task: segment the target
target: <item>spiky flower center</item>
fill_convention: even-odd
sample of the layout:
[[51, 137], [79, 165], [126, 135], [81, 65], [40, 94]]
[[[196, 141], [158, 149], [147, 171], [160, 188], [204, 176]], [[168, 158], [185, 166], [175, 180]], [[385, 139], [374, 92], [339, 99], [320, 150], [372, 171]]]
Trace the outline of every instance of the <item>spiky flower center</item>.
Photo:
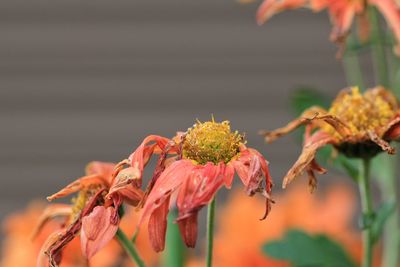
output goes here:
[[[391, 119], [395, 116], [395, 112], [394, 108], [388, 100], [384, 98], [384, 96], [380, 94], [374, 94], [373, 91], [367, 91], [364, 95], [360, 93], [359, 89], [357, 87], [353, 87], [350, 92], [346, 92], [343, 96], [339, 96], [334, 102], [330, 108], [329, 113], [336, 116], [346, 124], [354, 135], [363, 135], [370, 131], [375, 131], [381, 127], [383, 127], [388, 124]], [[333, 131], [332, 127], [328, 127], [327, 131]]]
[[191, 128], [189, 128], [183, 143], [183, 157], [189, 159], [193, 160], [201, 164], [205, 164], [209, 162], [216, 164], [220, 162], [228, 163], [230, 160], [238, 154], [240, 145], [243, 141], [243, 136], [236, 131], [232, 132], [228, 121], [225, 121], [218, 123], [213, 120], [204, 123], [198, 122]]

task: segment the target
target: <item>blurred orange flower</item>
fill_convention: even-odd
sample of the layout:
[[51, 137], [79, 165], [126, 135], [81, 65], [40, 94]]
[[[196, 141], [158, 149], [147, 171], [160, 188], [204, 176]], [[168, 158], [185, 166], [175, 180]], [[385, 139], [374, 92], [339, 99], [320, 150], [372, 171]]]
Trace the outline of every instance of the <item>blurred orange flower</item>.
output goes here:
[[[4, 238], [2, 246], [2, 258], [0, 261], [0, 266], [5, 267], [14, 267], [18, 266], [29, 267], [36, 267], [37, 256], [48, 236], [61, 228], [61, 221], [54, 220], [47, 223], [34, 239], [32, 239], [32, 231], [36, 226], [42, 213], [46, 206], [43, 202], [33, 202], [25, 210], [10, 215], [3, 223]], [[117, 242], [113, 240], [88, 261], [82, 256], [79, 238], [75, 238], [63, 249], [63, 260], [60, 264], [60, 267], [86, 267], [90, 266], [103, 267], [112, 267], [117, 265], [123, 267], [131, 267], [135, 266], [124, 252]], [[153, 251], [148, 240], [147, 232], [144, 231], [138, 235], [135, 243], [142, 257], [148, 266], [154, 266], [158, 260], [158, 256]], [[138, 214], [130, 209], [123, 218], [119, 226], [131, 236], [135, 230], [135, 227], [138, 220]]]
[[[302, 229], [310, 233], [325, 234], [342, 245], [357, 262], [360, 258], [362, 251], [360, 234], [353, 227], [353, 217], [356, 207], [356, 197], [351, 189], [344, 185], [331, 185], [324, 195], [310, 194], [298, 186], [294, 186], [283, 194], [277, 196], [277, 203], [267, 222], [260, 222], [257, 218], [257, 210], [263, 206], [263, 201], [250, 201], [239, 192], [232, 193], [225, 206], [220, 209], [221, 214], [217, 226], [217, 232], [215, 236], [214, 257], [213, 262], [215, 267], [239, 267], [248, 266], [259, 267], [264, 266], [283, 267], [290, 266], [283, 262], [272, 259], [264, 255], [261, 250], [262, 245], [268, 241], [280, 239], [288, 229]], [[194, 261], [189, 264], [190, 267], [203, 266], [201, 261]]]
[[348, 34], [355, 18], [359, 19], [361, 28], [360, 36], [363, 40], [368, 37], [368, 18], [367, 9], [368, 5], [374, 6], [383, 14], [397, 41], [397, 45], [395, 49], [396, 53], [400, 54], [400, 9], [395, 0], [264, 0], [260, 6], [257, 13], [257, 22], [261, 24], [268, 20], [272, 16], [285, 10], [306, 7], [311, 9], [315, 12], [318, 12], [324, 9], [327, 9], [330, 15], [334, 27], [331, 34], [331, 40], [335, 42], [342, 43]]

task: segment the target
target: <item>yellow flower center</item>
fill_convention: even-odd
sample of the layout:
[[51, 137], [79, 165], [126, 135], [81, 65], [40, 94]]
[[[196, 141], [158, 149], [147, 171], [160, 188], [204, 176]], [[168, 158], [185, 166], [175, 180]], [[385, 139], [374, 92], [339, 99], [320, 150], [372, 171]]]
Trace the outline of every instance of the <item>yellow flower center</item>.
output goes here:
[[96, 194], [101, 188], [101, 185], [92, 185], [88, 187], [90, 188], [86, 188], [80, 191], [79, 191], [78, 195], [71, 200], [72, 204], [73, 204], [72, 208], [72, 212], [70, 216], [70, 222], [72, 222], [76, 220], [80, 215], [80, 214], [85, 207], [90, 198]]
[[214, 120], [202, 123], [198, 122], [191, 128], [189, 128], [183, 143], [183, 158], [191, 159], [201, 164], [205, 164], [209, 162], [216, 164], [220, 162], [228, 163], [231, 159], [239, 153], [239, 147], [243, 140], [243, 136], [236, 131], [232, 132], [228, 121], [224, 121], [220, 123], [216, 123]]
[[[360, 136], [364, 135], [369, 131], [375, 131], [381, 127], [383, 127], [388, 124], [391, 119], [395, 116], [395, 109], [389, 99], [385, 98], [385, 95], [379, 93], [383, 91], [377, 91], [369, 90], [363, 96], [357, 87], [353, 87], [350, 92], [347, 92], [337, 98], [333, 103], [329, 111], [329, 113], [337, 117], [347, 125], [355, 136]], [[334, 132], [333, 127], [328, 126], [324, 129], [332, 133]]]

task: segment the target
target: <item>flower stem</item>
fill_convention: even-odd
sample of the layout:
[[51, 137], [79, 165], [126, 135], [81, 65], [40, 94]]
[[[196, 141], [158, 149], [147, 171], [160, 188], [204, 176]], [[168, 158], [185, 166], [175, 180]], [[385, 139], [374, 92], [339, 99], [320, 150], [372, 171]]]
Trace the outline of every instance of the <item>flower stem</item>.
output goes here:
[[125, 249], [126, 253], [130, 256], [134, 263], [139, 267], [145, 267], [145, 265], [143, 261], [137, 251], [134, 245], [131, 241], [121, 229], [118, 229], [117, 234], [116, 232], [116, 237], [119, 241], [120, 242], [122, 247]]
[[213, 248], [213, 239], [214, 225], [215, 205], [216, 201], [215, 196], [214, 198], [211, 202], [208, 207], [207, 220], [207, 254], [206, 265], [207, 267], [211, 267], [212, 266]]
[[376, 82], [380, 85], [387, 87], [389, 86], [389, 80], [388, 64], [386, 55], [385, 44], [385, 35], [382, 31], [380, 24], [379, 16], [378, 12], [375, 7], [369, 7], [369, 15], [371, 24], [372, 38], [373, 39], [372, 46], [372, 54], [375, 66]]
[[369, 171], [370, 167], [370, 159], [363, 159], [360, 165], [358, 181], [361, 203], [363, 227], [362, 232], [363, 254], [362, 267], [372, 267], [372, 242], [371, 221], [373, 213], [372, 203], [370, 191]]
[[178, 211], [175, 207], [171, 209], [168, 215], [168, 224], [166, 236], [166, 249], [163, 255], [162, 261], [162, 266], [169, 267], [183, 267], [185, 260], [185, 247], [181, 237], [178, 225], [174, 223], [175, 220], [178, 216]]
[[356, 51], [352, 51], [351, 47], [355, 46], [356, 44], [358, 47], [358, 41], [357, 37], [355, 33], [353, 33], [353, 34], [349, 36], [346, 45], [346, 49], [345, 53], [343, 57], [343, 63], [346, 77], [348, 85], [351, 86], [357, 86], [362, 90], [366, 89], [365, 88], [364, 80], [361, 66], [358, 55]]

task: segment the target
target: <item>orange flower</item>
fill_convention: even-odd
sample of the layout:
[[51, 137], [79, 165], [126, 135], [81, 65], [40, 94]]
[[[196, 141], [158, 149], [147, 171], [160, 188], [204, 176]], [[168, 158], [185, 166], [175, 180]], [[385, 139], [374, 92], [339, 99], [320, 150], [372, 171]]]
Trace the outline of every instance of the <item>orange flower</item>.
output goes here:
[[395, 0], [264, 0], [257, 12], [257, 21], [260, 25], [274, 15], [288, 9], [295, 9], [305, 7], [312, 9], [314, 12], [318, 12], [324, 9], [328, 9], [334, 27], [331, 34], [331, 40], [335, 42], [342, 43], [348, 34], [355, 18], [358, 18], [362, 26], [363, 32], [359, 32], [363, 40], [368, 34], [368, 27], [364, 27], [368, 15], [367, 10], [367, 5], [375, 6], [382, 14], [385, 18], [389, 26], [392, 30], [397, 41], [397, 45], [395, 48], [396, 53], [400, 55], [400, 9]]
[[92, 257], [113, 238], [117, 231], [120, 219], [118, 211], [123, 201], [136, 205], [143, 196], [142, 191], [133, 185], [131, 180], [122, 172], [116, 177], [113, 173], [116, 164], [100, 162], [91, 162], [86, 169], [87, 175], [78, 179], [47, 199], [53, 200], [79, 191], [78, 197], [74, 199], [74, 205], [66, 205], [58, 204], [49, 206], [44, 212], [38, 226], [37, 233], [51, 219], [55, 217], [64, 217], [66, 220], [65, 227], [51, 234], [44, 244], [38, 259], [38, 266], [45, 266], [46, 259], [44, 255], [47, 255], [51, 266], [56, 266], [60, 263], [62, 250], [80, 231], [80, 236], [82, 252], [85, 257], [90, 259]]
[[[264, 219], [271, 208], [271, 201], [270, 194], [272, 185], [267, 163], [263, 156], [257, 151], [246, 147], [242, 136], [236, 132], [231, 132], [229, 122], [216, 123], [214, 120], [209, 122], [197, 123], [185, 133], [179, 133], [173, 140], [158, 136], [148, 136], [127, 161], [123, 161], [120, 165], [129, 164], [130, 172], [135, 173], [140, 180], [144, 168], [153, 153], [161, 153], [152, 179], [148, 189], [148, 195], [144, 205], [141, 222], [149, 216], [149, 236], [155, 251], [160, 251], [164, 249], [168, 214], [171, 194], [177, 192], [177, 205], [179, 212], [177, 220], [184, 241], [188, 247], [194, 247], [197, 239], [197, 216], [200, 209], [211, 201], [219, 189], [223, 186], [231, 188], [235, 171], [237, 172], [246, 188], [248, 195], [253, 195], [258, 192], [262, 193], [266, 198], [266, 212]], [[265, 189], [263, 185], [263, 177], [265, 177]], [[167, 154], [173, 156], [167, 158]]]
[[[262, 132], [267, 142], [271, 142], [279, 137], [292, 131], [302, 125], [306, 125], [305, 139], [302, 153], [297, 161], [285, 176], [283, 183], [283, 188], [304, 171], [308, 172], [311, 189], [315, 188], [317, 180], [313, 172], [325, 173], [326, 171], [317, 164], [315, 160], [315, 156], [318, 149], [328, 144], [332, 144], [340, 152], [350, 157], [365, 158], [372, 157], [383, 150], [392, 155], [396, 150], [387, 143], [400, 137], [400, 111], [398, 103], [395, 97], [388, 91], [381, 87], [367, 90], [362, 96], [357, 88], [354, 87], [349, 90], [342, 90], [332, 104], [331, 108], [327, 111], [319, 107], [313, 107], [305, 111], [301, 117], [291, 122], [286, 126], [271, 132]], [[313, 132], [317, 127], [317, 131]]]
[[[343, 246], [357, 262], [361, 257], [362, 249], [359, 234], [353, 227], [353, 215], [356, 210], [356, 197], [353, 191], [344, 185], [330, 185], [328, 190], [322, 195], [314, 194], [309, 194], [296, 185], [283, 194], [276, 196], [279, 200], [269, 218], [265, 223], [256, 220], [258, 209], [263, 205], [262, 201], [256, 200], [251, 201], [237, 192], [231, 194], [225, 205], [220, 210], [225, 216], [221, 216], [217, 224], [217, 230], [214, 240], [214, 253], [213, 264], [217, 267], [238, 267], [247, 266], [260, 267], [264, 266], [283, 267], [289, 267], [287, 263], [275, 260], [263, 254], [261, 248], [266, 242], [279, 239], [290, 229], [301, 229], [314, 234], [325, 234]], [[188, 266], [193, 267], [205, 265], [200, 261], [192, 261]]]
[[[5, 267], [13, 267], [17, 266], [30, 267], [36, 267], [36, 259], [44, 243], [50, 234], [60, 229], [62, 221], [53, 220], [46, 223], [34, 239], [31, 238], [32, 234], [32, 229], [36, 227], [45, 207], [44, 203], [34, 202], [28, 206], [25, 210], [13, 214], [7, 217], [3, 223], [3, 227], [4, 233], [2, 247], [2, 257], [0, 261], [0, 266]], [[77, 237], [66, 245], [63, 251], [63, 259], [59, 267], [86, 267], [90, 266], [103, 267], [111, 267], [118, 263], [122, 263], [118, 266], [125, 267], [133, 267], [134, 265], [116, 241], [112, 241], [88, 261], [82, 256], [79, 238]], [[154, 266], [158, 259], [157, 254], [152, 250], [146, 233], [140, 233], [136, 239], [135, 244], [144, 260], [147, 266]], [[132, 235], [135, 230], [135, 224], [138, 220], [138, 213], [128, 210], [125, 215], [120, 224], [123, 231]]]

